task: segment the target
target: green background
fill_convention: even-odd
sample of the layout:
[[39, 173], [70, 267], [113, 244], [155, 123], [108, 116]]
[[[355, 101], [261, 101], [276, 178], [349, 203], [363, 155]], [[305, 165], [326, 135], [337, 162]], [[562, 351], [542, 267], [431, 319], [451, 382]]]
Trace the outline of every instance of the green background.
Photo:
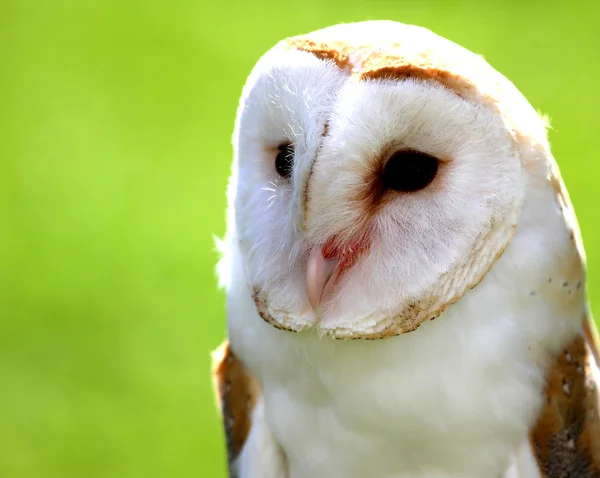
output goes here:
[[464, 1], [444, 3], [304, 0], [300, 2], [230, 1], [219, 7], [201, 0], [144, 1], [130, 0], [0, 0], [0, 478], [224, 477], [224, 446], [209, 379], [209, 352], [224, 338], [224, 295], [217, 290], [214, 269], [217, 257], [211, 236], [224, 234], [225, 190], [231, 157], [230, 141], [237, 101], [246, 76], [259, 56], [281, 38], [344, 21], [384, 18], [421, 24], [483, 55], [521, 89], [535, 107], [551, 116], [553, 148], [576, 208], [587, 247], [592, 303], [600, 301], [600, 224], [598, 220], [600, 164], [597, 144], [599, 137], [600, 7], [573, 2], [569, 4]]

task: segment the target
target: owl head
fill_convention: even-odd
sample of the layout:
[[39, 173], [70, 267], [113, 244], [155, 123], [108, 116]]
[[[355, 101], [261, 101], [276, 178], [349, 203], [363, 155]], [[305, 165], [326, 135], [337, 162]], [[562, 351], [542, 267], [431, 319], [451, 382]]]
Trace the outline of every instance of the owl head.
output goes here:
[[339, 25], [281, 41], [258, 61], [243, 90], [234, 135], [234, 163], [229, 192], [229, 259], [240, 261], [246, 285], [262, 318], [277, 328], [295, 331], [312, 328], [336, 338], [381, 338], [414, 330], [425, 321], [433, 319], [479, 284], [502, 256], [526, 215], [536, 214], [523, 207], [532, 179], [547, 181], [555, 167], [546, 138], [545, 123], [513, 85], [477, 55], [424, 29], [385, 20]]

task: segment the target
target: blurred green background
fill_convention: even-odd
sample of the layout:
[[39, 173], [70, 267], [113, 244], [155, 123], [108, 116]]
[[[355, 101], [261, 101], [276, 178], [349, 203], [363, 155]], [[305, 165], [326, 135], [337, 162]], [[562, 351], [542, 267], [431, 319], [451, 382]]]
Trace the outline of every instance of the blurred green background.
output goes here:
[[217, 290], [214, 268], [217, 259], [211, 234], [224, 234], [225, 188], [231, 160], [230, 141], [237, 102], [245, 78], [260, 55], [281, 38], [340, 22], [384, 18], [423, 25], [483, 55], [520, 88], [536, 108], [552, 116], [552, 145], [577, 210], [587, 248], [592, 302], [600, 303], [600, 254], [598, 126], [600, 57], [600, 7], [582, 3], [481, 2], [477, 0], [454, 2], [349, 1], [255, 2], [236, 0], [217, 6], [204, 0], [141, 1], [135, 0], [0, 0], [0, 478], [78, 478], [223, 477], [225, 473], [224, 443], [212, 395], [209, 353], [224, 337], [224, 295]]

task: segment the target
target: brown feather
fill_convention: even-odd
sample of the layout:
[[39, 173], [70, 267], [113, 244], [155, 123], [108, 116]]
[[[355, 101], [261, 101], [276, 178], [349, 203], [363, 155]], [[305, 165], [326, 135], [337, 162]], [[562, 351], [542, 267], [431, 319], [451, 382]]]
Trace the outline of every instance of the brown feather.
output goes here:
[[[339, 69], [358, 80], [387, 79], [393, 80], [413, 78], [423, 81], [432, 81], [440, 84], [455, 92], [458, 96], [495, 107], [495, 101], [501, 86], [492, 69], [483, 60], [461, 49], [453, 46], [451, 54], [444, 48], [445, 42], [438, 40], [428, 49], [409, 49], [401, 41], [372, 44], [353, 43], [351, 39], [341, 40], [315, 41], [308, 34], [290, 38], [283, 42], [286, 47], [310, 53], [322, 60], [332, 61]], [[479, 81], [474, 81], [473, 76]]]
[[230, 348], [229, 342], [225, 341], [213, 354], [213, 380], [217, 401], [220, 406], [227, 445], [228, 464], [231, 473], [233, 463], [240, 453], [250, 432], [252, 412], [261, 393], [259, 385], [248, 373], [242, 362], [238, 360]]
[[600, 478], [600, 430], [598, 392], [598, 366], [596, 362], [597, 346], [592, 340], [594, 324], [586, 317], [583, 327], [582, 334], [578, 336], [558, 355], [548, 376], [545, 392], [546, 401], [537, 422], [530, 436], [533, 450], [543, 478]]

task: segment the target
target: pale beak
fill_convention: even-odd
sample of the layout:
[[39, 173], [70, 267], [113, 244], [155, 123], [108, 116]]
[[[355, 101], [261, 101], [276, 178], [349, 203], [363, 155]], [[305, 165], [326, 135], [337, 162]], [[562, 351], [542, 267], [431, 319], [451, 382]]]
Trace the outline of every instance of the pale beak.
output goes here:
[[328, 260], [324, 257], [320, 245], [312, 248], [309, 255], [306, 273], [306, 290], [309, 301], [314, 311], [316, 311], [321, 301], [331, 290], [335, 281], [335, 275], [339, 260], [335, 259]]

